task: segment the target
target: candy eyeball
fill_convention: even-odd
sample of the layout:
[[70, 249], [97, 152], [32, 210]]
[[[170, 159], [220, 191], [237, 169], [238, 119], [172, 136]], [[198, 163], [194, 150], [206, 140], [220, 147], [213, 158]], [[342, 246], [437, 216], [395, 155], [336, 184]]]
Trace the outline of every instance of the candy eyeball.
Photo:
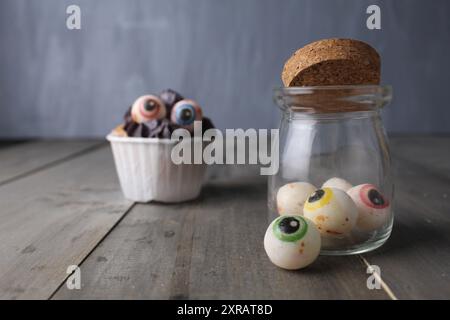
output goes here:
[[194, 121], [200, 121], [202, 118], [202, 110], [200, 106], [194, 101], [189, 99], [185, 99], [176, 103], [172, 109], [171, 114], [171, 121], [187, 129], [192, 129]]
[[133, 120], [137, 123], [141, 123], [146, 122], [152, 120], [165, 118], [166, 114], [166, 108], [164, 103], [157, 96], [151, 95], [145, 95], [138, 98], [133, 104], [131, 110], [131, 116]]
[[358, 210], [357, 228], [363, 231], [372, 231], [377, 229], [383, 225], [387, 221], [390, 216], [390, 203], [373, 184], [362, 184], [352, 188], [347, 191], [348, 195], [352, 198]]
[[347, 193], [337, 188], [323, 188], [317, 190], [309, 197], [304, 206], [304, 216], [314, 222], [322, 235], [328, 237], [337, 238], [341, 238], [350, 232], [355, 225], [358, 215], [356, 205]]
[[311, 184], [306, 182], [295, 182], [286, 184], [279, 189], [277, 193], [277, 210], [280, 215], [303, 215], [303, 207], [305, 202], [308, 198], [310, 194], [316, 190], [317, 188]]
[[303, 268], [310, 264], [316, 259], [319, 254], [321, 246], [321, 239], [319, 231], [313, 222], [301, 216], [280, 216], [270, 224], [265, 234], [264, 241], [264, 247], [267, 254], [272, 263], [281, 268], [292, 270]]
[[327, 188], [325, 187], [331, 188], [335, 188], [340, 189], [344, 191], [346, 191], [353, 187], [349, 182], [341, 178], [335, 177], [333, 177], [326, 181], [322, 186], [322, 188]]

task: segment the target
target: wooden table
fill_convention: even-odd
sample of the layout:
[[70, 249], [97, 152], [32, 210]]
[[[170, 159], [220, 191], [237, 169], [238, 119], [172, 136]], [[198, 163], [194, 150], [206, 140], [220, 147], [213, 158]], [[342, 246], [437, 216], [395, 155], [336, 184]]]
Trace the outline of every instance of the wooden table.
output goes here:
[[[369, 254], [343, 257], [321, 257], [310, 267], [302, 271], [291, 272], [278, 269], [269, 262], [261, 244], [267, 224], [265, 179], [242, 167], [221, 167], [212, 173], [200, 199], [188, 203], [172, 205], [152, 204], [135, 204], [123, 198], [118, 182], [109, 145], [100, 141], [42, 141], [0, 145], [0, 299], [178, 299], [182, 298], [197, 299], [369, 299], [450, 298], [450, 136], [404, 136], [391, 139], [394, 160], [397, 168], [395, 226], [390, 240], [381, 248]], [[366, 286], [368, 264], [378, 265], [381, 270], [382, 288], [370, 290]], [[80, 266], [82, 289], [69, 290], [66, 285], [67, 269], [71, 264]]]

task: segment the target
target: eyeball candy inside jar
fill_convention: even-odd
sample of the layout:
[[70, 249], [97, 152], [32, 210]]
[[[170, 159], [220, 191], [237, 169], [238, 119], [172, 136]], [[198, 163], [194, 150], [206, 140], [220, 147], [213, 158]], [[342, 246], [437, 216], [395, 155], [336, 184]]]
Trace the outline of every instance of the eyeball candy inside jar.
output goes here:
[[354, 226], [355, 226], [358, 214], [356, 205], [347, 193], [337, 188], [323, 188], [317, 190], [309, 197], [304, 206], [304, 216], [314, 222], [322, 235], [327, 237], [336, 238], [342, 238], [351, 231]]
[[157, 96], [151, 95], [145, 95], [138, 98], [133, 104], [131, 108], [131, 116], [134, 122], [139, 123], [146, 122], [152, 120], [161, 119], [166, 116], [166, 107], [164, 103]]
[[202, 110], [198, 103], [192, 100], [188, 99], [184, 99], [176, 103], [173, 107], [171, 113], [171, 121], [187, 129], [192, 131], [193, 127], [194, 121], [198, 121], [202, 120]]
[[316, 190], [317, 188], [311, 184], [306, 182], [295, 182], [286, 184], [279, 189], [277, 193], [277, 210], [280, 215], [303, 215], [303, 207], [305, 202], [308, 198], [310, 194]]
[[264, 241], [264, 247], [267, 254], [272, 263], [281, 268], [292, 270], [303, 268], [310, 264], [316, 259], [319, 254], [321, 246], [321, 239], [320, 234], [313, 222], [301, 216], [280, 216], [270, 224], [265, 234]]
[[347, 192], [354, 202], [358, 210], [357, 228], [363, 231], [372, 231], [377, 229], [383, 225], [387, 221], [390, 216], [390, 203], [373, 184], [362, 184], [349, 189]]
[[322, 188], [328, 187], [329, 188], [335, 188], [340, 189], [344, 191], [346, 191], [353, 187], [349, 182], [344, 179], [336, 177], [335, 177], [328, 179], [322, 186]]

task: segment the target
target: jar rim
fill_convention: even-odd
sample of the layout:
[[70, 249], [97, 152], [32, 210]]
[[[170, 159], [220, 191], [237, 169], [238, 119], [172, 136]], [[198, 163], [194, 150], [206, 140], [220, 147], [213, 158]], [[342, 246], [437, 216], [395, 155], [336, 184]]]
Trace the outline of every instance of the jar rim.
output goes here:
[[320, 113], [331, 113], [348, 112], [376, 110], [380, 109], [389, 103], [392, 98], [392, 87], [389, 85], [335, 85], [331, 86], [316, 86], [294, 87], [280, 87], [274, 88], [274, 100], [281, 109], [285, 111], [297, 112]]
[[289, 86], [291, 87], [278, 86], [274, 88], [275, 91], [280, 90], [293, 93], [296, 92], [300, 92], [310, 90], [325, 90], [329, 91], [331, 90], [354, 89], [359, 89], [363, 90], [364, 89], [368, 90], [373, 89], [371, 90], [378, 89], [387, 89], [391, 90], [393, 86], [389, 85], [326, 85], [322, 86]]

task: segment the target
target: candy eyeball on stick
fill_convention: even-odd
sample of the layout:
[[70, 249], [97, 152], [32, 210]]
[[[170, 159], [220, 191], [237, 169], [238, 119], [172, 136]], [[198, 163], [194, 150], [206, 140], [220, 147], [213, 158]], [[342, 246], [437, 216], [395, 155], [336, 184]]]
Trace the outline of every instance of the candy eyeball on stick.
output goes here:
[[310, 264], [316, 259], [319, 254], [321, 246], [321, 239], [320, 234], [313, 222], [301, 216], [280, 216], [270, 224], [266, 232], [264, 240], [264, 247], [267, 254], [272, 263], [281, 268], [292, 270], [303, 268]]
[[303, 215], [303, 207], [305, 202], [308, 198], [310, 194], [316, 190], [316, 187], [309, 183], [305, 182], [295, 182], [286, 184], [279, 189], [277, 193], [277, 210], [280, 215]]
[[363, 231], [372, 231], [377, 229], [383, 225], [390, 217], [390, 203], [373, 184], [362, 184], [349, 189], [347, 192], [354, 202], [358, 210], [357, 228]]
[[194, 121], [198, 121], [202, 120], [203, 115], [202, 114], [202, 110], [198, 103], [193, 100], [189, 99], [186, 99], [179, 101], [174, 105], [172, 109], [170, 118], [172, 122], [189, 130], [192, 130], [193, 128]]
[[358, 214], [356, 206], [353, 201], [347, 193], [337, 188], [323, 188], [317, 190], [309, 197], [304, 206], [304, 216], [314, 222], [322, 235], [327, 237], [336, 238], [342, 238], [351, 231], [354, 226], [355, 226]]
[[131, 108], [131, 116], [134, 122], [139, 123], [146, 122], [152, 120], [161, 119], [166, 116], [166, 108], [165, 104], [161, 100], [161, 99], [156, 96], [152, 95], [145, 95], [138, 98], [133, 104]]
[[344, 191], [346, 191], [353, 187], [349, 182], [344, 179], [336, 177], [333, 177], [326, 181], [322, 186], [322, 188], [327, 188], [325, 187], [331, 188], [335, 188], [340, 189]]

